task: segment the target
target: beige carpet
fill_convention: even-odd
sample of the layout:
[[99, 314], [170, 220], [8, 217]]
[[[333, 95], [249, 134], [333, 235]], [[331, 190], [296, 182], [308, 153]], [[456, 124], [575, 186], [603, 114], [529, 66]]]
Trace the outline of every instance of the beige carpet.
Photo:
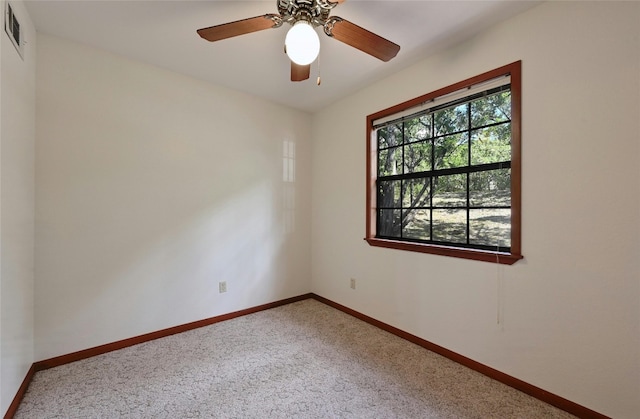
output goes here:
[[37, 373], [15, 416], [19, 419], [54, 418], [569, 418], [573, 416], [314, 300], [310, 299], [205, 327]]

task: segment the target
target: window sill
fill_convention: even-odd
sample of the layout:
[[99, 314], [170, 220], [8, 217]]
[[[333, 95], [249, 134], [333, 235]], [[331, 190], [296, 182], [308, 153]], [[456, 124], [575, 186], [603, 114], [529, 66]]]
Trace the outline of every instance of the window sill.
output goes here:
[[411, 243], [385, 239], [371, 238], [364, 238], [371, 246], [388, 248], [400, 250], [419, 252], [481, 261], [512, 265], [519, 260], [523, 259], [523, 256], [519, 254], [490, 252], [482, 250], [468, 249], [417, 243]]

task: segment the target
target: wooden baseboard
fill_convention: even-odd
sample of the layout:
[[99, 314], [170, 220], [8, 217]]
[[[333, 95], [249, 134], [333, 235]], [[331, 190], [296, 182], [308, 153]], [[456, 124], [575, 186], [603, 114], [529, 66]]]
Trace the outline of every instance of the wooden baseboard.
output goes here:
[[246, 315], [311, 298], [313, 294], [302, 295], [234, 312], [169, 328], [126, 339], [91, 348], [60, 356], [36, 362], [34, 364], [36, 372], [88, 358], [142, 343], [195, 329]]
[[525, 393], [540, 400], [584, 419], [611, 419], [606, 416], [566, 399], [535, 386], [435, 344], [337, 303], [315, 294], [310, 293], [210, 318], [181, 325], [99, 346], [36, 362], [31, 367], [3, 419], [12, 419], [32, 379], [35, 372], [77, 361], [171, 335], [180, 333], [227, 320], [311, 298], [355, 317], [370, 324], [447, 358]]
[[570, 413], [580, 418], [589, 419], [611, 419], [606, 416], [566, 399], [535, 386], [476, 361], [392, 326], [313, 293], [311, 297], [316, 300], [355, 317], [363, 321], [445, 357], [464, 366], [481, 373], [493, 379], [516, 389], [533, 397]]
[[32, 364], [26, 375], [26, 376], [18, 390], [17, 393], [4, 416], [4, 419], [12, 419], [17, 411], [20, 404], [36, 371], [34, 365]]
[[44, 370], [88, 358], [132, 346], [149, 341], [224, 321], [303, 300], [312, 298], [312, 294], [305, 294], [298, 296], [230, 313], [169, 328], [126, 339], [52, 358], [33, 363], [13, 401], [6, 413], [3, 419], [12, 419], [15, 414], [22, 399], [32, 379], [35, 372]]

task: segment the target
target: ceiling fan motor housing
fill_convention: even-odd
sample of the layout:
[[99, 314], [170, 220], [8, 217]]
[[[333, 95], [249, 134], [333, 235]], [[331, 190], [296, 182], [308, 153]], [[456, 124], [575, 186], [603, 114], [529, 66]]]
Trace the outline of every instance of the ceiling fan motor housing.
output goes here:
[[292, 24], [298, 21], [303, 20], [308, 22], [314, 26], [324, 26], [329, 17], [330, 11], [339, 3], [326, 0], [278, 0], [277, 6], [283, 21]]

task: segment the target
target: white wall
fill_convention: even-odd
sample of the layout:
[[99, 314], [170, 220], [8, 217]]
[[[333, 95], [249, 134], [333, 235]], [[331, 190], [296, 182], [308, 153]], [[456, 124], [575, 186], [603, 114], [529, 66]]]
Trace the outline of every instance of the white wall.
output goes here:
[[[24, 48], [24, 62], [20, 57], [4, 30], [4, 18], [0, 29], [1, 47], [0, 75], [1, 79], [0, 138], [0, 334], [0, 415], [6, 412], [33, 361], [34, 326], [33, 322], [34, 282], [34, 177], [36, 36], [34, 27], [22, 3], [14, 0], [12, 6], [27, 42]], [[1, 1], [0, 6], [5, 13], [5, 2]]]
[[[312, 291], [318, 294], [604, 414], [619, 418], [640, 418], [640, 192], [640, 4], [609, 2], [547, 2], [333, 105], [313, 116], [313, 162]], [[363, 240], [365, 230], [365, 115], [517, 60], [523, 61], [523, 203], [522, 248], [525, 259], [509, 266], [371, 247]], [[357, 278], [357, 291], [349, 288], [350, 277]]]
[[[39, 360], [154, 331], [306, 293], [310, 291], [310, 115], [78, 44], [39, 34], [37, 75], [36, 228], [36, 359]], [[295, 173], [283, 170], [283, 145], [295, 145]], [[226, 280], [228, 292], [220, 295], [217, 282]]]

